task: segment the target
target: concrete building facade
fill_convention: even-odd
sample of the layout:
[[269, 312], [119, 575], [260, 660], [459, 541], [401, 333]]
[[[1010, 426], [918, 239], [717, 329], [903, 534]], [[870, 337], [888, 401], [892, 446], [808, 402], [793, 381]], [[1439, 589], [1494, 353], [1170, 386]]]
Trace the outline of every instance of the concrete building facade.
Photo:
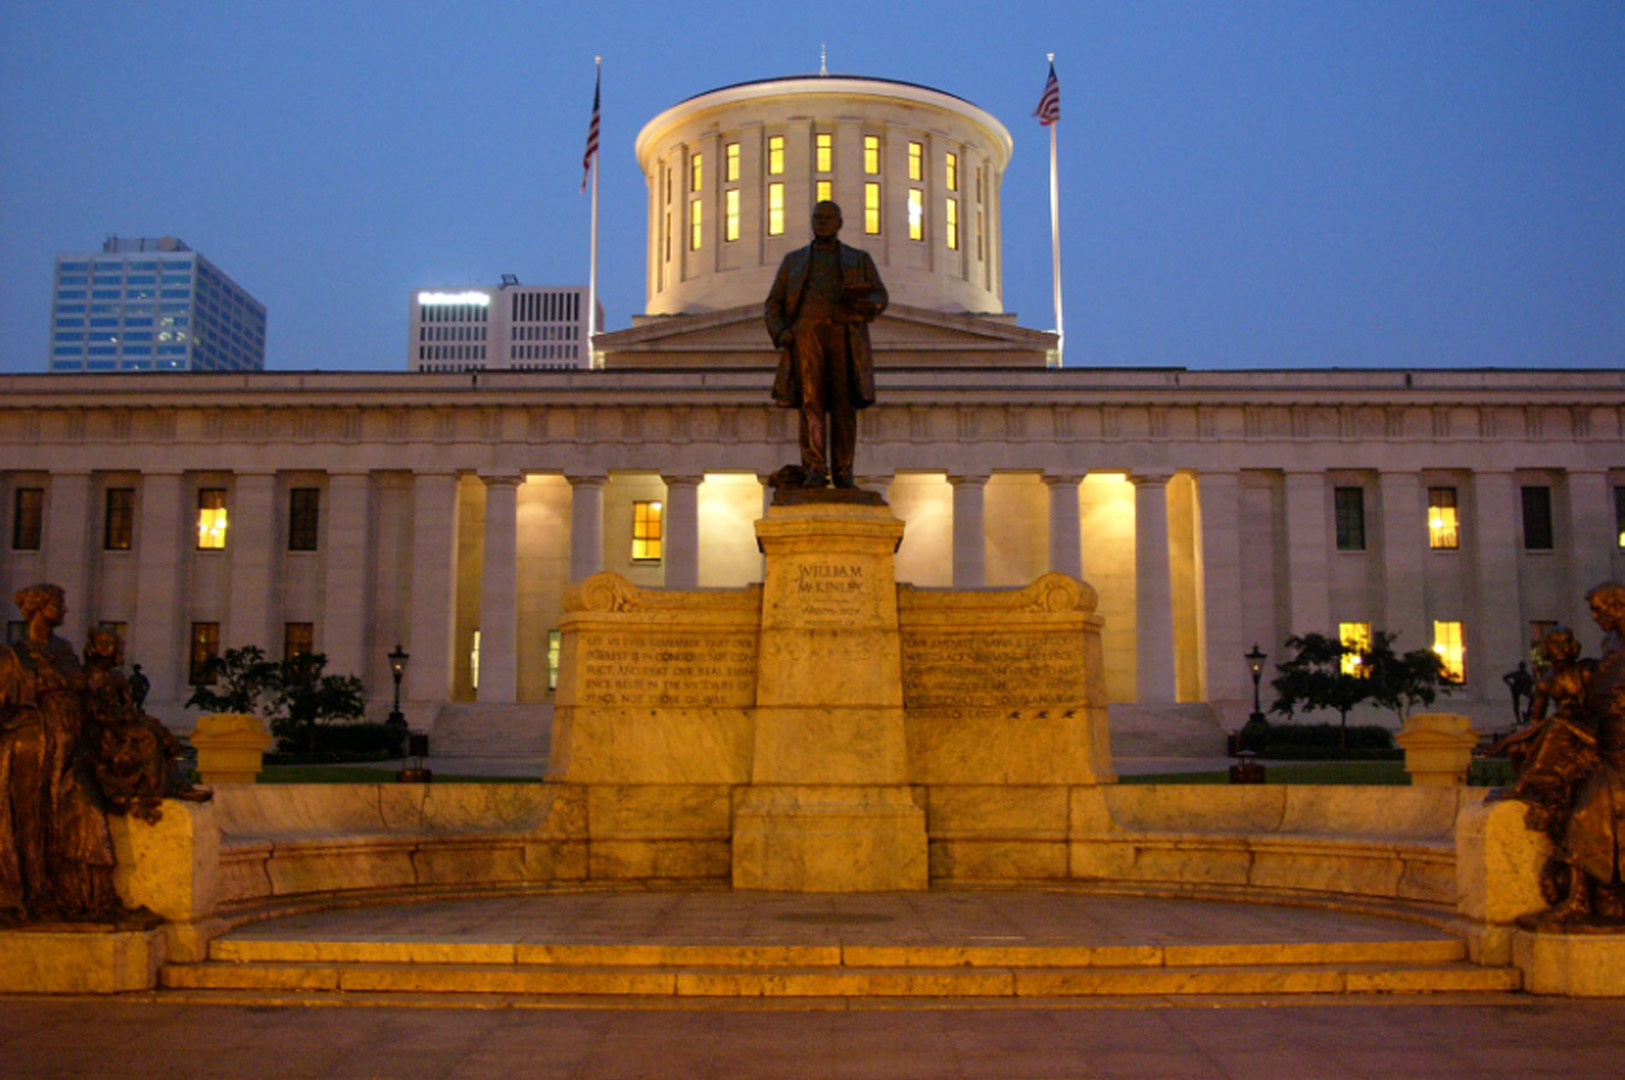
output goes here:
[[[153, 682], [149, 706], [179, 725], [195, 660], [227, 646], [316, 647], [337, 671], [362, 674], [382, 713], [391, 687], [386, 655], [397, 642], [410, 652], [405, 709], [414, 727], [515, 714], [545, 724], [563, 595], [573, 580], [608, 569], [642, 586], [733, 589], [762, 579], [753, 526], [770, 495], [765, 478], [796, 457], [796, 415], [769, 402], [775, 356], [761, 323], [761, 302], [782, 252], [800, 243], [823, 176], [820, 135], [828, 134], [830, 192], [846, 207], [846, 238], [873, 251], [894, 303], [873, 327], [879, 398], [859, 421], [858, 483], [883, 493], [907, 529], [895, 563], [899, 582], [961, 588], [1022, 586], [1049, 569], [1082, 576], [1098, 589], [1113, 735], [1135, 738], [1129, 752], [1211, 747], [1252, 708], [1245, 653], [1256, 643], [1276, 662], [1289, 635], [1397, 632], [1401, 649], [1436, 647], [1462, 679], [1448, 706], [1499, 728], [1511, 717], [1503, 680], [1545, 625], [1568, 622], [1598, 651], [1583, 595], [1597, 581], [1625, 576], [1625, 371], [1053, 369], [1054, 335], [1018, 326], [1000, 299], [998, 181], [1010, 153], [1008, 133], [974, 106], [925, 87], [834, 77], [771, 81], [702, 94], [652, 120], [637, 144], [650, 184], [649, 311], [596, 343], [604, 366], [534, 370], [439, 357], [408, 373], [0, 377], [0, 583], [8, 590], [48, 578], [68, 589], [72, 638], [94, 623], [114, 623]], [[415, 298], [413, 331], [480, 324], [471, 314], [531, 293], [484, 289], [466, 319], [427, 319]], [[984, 242], [979, 260], [943, 235], [956, 192], [960, 229], [981, 212]], [[667, 259], [667, 213], [699, 242]], [[878, 234], [855, 211], [878, 182]], [[773, 183], [783, 183], [783, 234], [769, 229]], [[923, 239], [910, 234], [910, 192], [919, 185]], [[738, 238], [727, 239], [729, 190], [738, 193]]]
[[[414, 291], [410, 303], [408, 369], [421, 372], [458, 372], [500, 369], [535, 370], [591, 367], [593, 359], [589, 345], [588, 292], [587, 286], [526, 286], [507, 276], [500, 286], [426, 288]], [[601, 304], [597, 326], [603, 325]]]

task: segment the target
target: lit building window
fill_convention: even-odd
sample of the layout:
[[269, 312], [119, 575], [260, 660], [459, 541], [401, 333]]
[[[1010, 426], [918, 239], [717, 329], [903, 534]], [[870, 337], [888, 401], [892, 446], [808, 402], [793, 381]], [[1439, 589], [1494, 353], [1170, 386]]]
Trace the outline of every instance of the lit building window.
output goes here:
[[225, 489], [209, 488], [198, 491], [197, 546], [199, 550], [222, 550], [226, 545], [227, 518]]
[[219, 624], [212, 622], [198, 622], [191, 625], [188, 680], [191, 685], [204, 685], [212, 683], [211, 663], [219, 654]]
[[1615, 528], [1617, 536], [1617, 547], [1625, 550], [1625, 487], [1614, 487], [1616, 519]]
[[633, 507], [634, 511], [632, 557], [634, 561], [659, 561], [662, 557], [662, 516], [663, 504], [659, 501], [635, 501]]
[[561, 649], [561, 631], [555, 629], [549, 631], [548, 644], [548, 689], [552, 691], [557, 689]]
[[[908, 145], [908, 176], [909, 180], [918, 182], [923, 180], [923, 144], [910, 141]], [[872, 173], [878, 169], [870, 169]]]
[[691, 250], [700, 250], [702, 245], [702, 204], [700, 200], [695, 200], [690, 203], [690, 242]]
[[1463, 627], [1460, 621], [1434, 621], [1434, 651], [1439, 657], [1447, 680], [1456, 683], [1464, 682], [1465, 677], [1465, 647], [1463, 641]]
[[740, 147], [738, 143], [730, 143], [725, 146], [725, 182], [734, 182], [739, 179], [740, 161]]
[[945, 156], [945, 184], [948, 191], [958, 191], [958, 162], [956, 153], [948, 152]]
[[725, 194], [725, 222], [724, 239], [731, 242], [739, 240], [740, 230], [740, 191], [736, 189], [728, 189]]
[[288, 660], [303, 656], [307, 656], [314, 652], [314, 624], [307, 622], [285, 623], [284, 631], [283, 659]]
[[872, 235], [878, 235], [881, 230], [880, 199], [880, 184], [875, 182], [867, 182], [865, 186], [864, 206], [865, 210], [865, 233]]
[[319, 514], [320, 492], [318, 488], [292, 488], [290, 494], [288, 550], [293, 551], [314, 551], [318, 549], [319, 535]]
[[1366, 550], [1363, 490], [1360, 486], [1334, 488], [1334, 499], [1336, 547], [1338, 551], [1361, 551]]
[[1344, 646], [1357, 651], [1341, 657], [1341, 670], [1344, 675], [1365, 675], [1363, 657], [1371, 649], [1371, 628], [1369, 623], [1359, 622], [1341, 622], [1339, 626], [1339, 639]]
[[672, 215], [670, 211], [665, 212], [664, 226], [663, 249], [663, 261], [670, 261], [671, 255]]
[[477, 691], [479, 683], [481, 632], [479, 628], [473, 628], [469, 655], [470, 661], [470, 682], [471, 688]]
[[134, 519], [134, 488], [108, 488], [105, 494], [105, 505], [103, 547], [107, 550], [130, 550], [132, 546]]
[[690, 163], [691, 182], [690, 191], [695, 192], [702, 190], [703, 170], [703, 154], [695, 153], [692, 157]]
[[784, 231], [784, 184], [780, 182], [773, 182], [768, 184], [768, 233], [773, 236], [782, 235]]
[[950, 198], [945, 201], [946, 223], [946, 237], [947, 247], [951, 250], [957, 250], [959, 246], [959, 230], [958, 203], [957, 199]]
[[916, 188], [911, 188], [908, 193], [908, 231], [910, 240], [923, 240], [924, 236], [923, 205], [923, 190]]
[[1428, 523], [1430, 548], [1436, 550], [1454, 550], [1459, 548], [1459, 520], [1456, 499], [1456, 489], [1452, 487], [1434, 487], [1429, 489], [1429, 506]]
[[1540, 650], [1547, 633], [1554, 629], [1558, 624], [1556, 620], [1530, 620], [1529, 625], [1529, 653], [1531, 662], [1538, 669], [1544, 666], [1544, 659]]
[[821, 202], [828, 201], [832, 201], [833, 195], [833, 186], [831, 181], [824, 180], [820, 180], [816, 182], [816, 201]]
[[977, 259], [982, 261], [985, 257], [984, 252], [983, 229], [983, 211], [979, 208], [976, 212], [976, 230], [977, 252]]
[[832, 171], [833, 139], [832, 134], [815, 134], [815, 170], [822, 173]]
[[782, 175], [784, 171], [784, 136], [771, 136], [768, 140], [768, 174], [773, 175]]
[[866, 173], [873, 175], [880, 173], [880, 141], [878, 136], [864, 136], [864, 168]]
[[14, 508], [12, 524], [12, 549], [17, 550], [39, 550], [41, 546], [43, 526], [43, 488], [17, 488], [14, 492]]

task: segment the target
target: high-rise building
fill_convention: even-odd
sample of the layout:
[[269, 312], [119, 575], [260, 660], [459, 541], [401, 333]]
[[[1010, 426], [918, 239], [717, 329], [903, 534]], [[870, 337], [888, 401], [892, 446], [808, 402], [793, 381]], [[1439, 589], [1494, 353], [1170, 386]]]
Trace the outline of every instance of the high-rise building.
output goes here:
[[52, 339], [48, 369], [54, 372], [117, 371], [231, 371], [264, 370], [266, 308], [211, 262], [176, 238], [108, 238], [100, 253], [58, 256], [53, 286]]
[[[504, 275], [502, 284], [494, 287], [455, 287], [416, 290], [411, 298], [409, 366], [414, 371], [451, 372], [506, 369], [526, 370], [594, 367], [589, 346], [588, 289], [584, 286], [523, 286], [511, 275]], [[597, 326], [603, 326], [602, 309], [599, 305]]]

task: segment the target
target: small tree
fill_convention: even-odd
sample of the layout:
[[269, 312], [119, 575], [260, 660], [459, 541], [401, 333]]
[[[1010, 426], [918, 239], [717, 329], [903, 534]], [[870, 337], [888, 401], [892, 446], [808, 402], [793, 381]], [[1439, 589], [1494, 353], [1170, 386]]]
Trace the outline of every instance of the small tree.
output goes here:
[[1374, 703], [1393, 712], [1402, 723], [1416, 706], [1431, 706], [1439, 695], [1452, 693], [1453, 687], [1446, 677], [1442, 662], [1437, 653], [1429, 649], [1420, 649], [1398, 654], [1392, 645], [1399, 635], [1376, 632], [1370, 649], [1364, 655], [1363, 660], [1370, 687], [1370, 696]]
[[271, 706], [271, 730], [280, 738], [292, 742], [303, 742], [307, 751], [315, 751], [317, 728], [335, 720], [352, 720], [365, 712], [365, 692], [361, 680], [357, 676], [324, 674], [326, 659], [323, 653], [308, 653], [288, 658], [278, 666], [277, 687]]
[[266, 700], [273, 698], [280, 688], [280, 667], [276, 662], [268, 660], [260, 647], [250, 645], [226, 650], [224, 654], [211, 657], [203, 664], [202, 674], [207, 682], [196, 687], [186, 703], [187, 708], [195, 708], [209, 712], [259, 714]]
[[1339, 749], [1346, 748], [1347, 713], [1371, 695], [1370, 681], [1362, 674], [1346, 673], [1343, 669], [1344, 657], [1360, 655], [1358, 650], [1333, 637], [1312, 633], [1306, 635], [1289, 637], [1284, 644], [1296, 654], [1278, 666], [1279, 675], [1270, 683], [1277, 696], [1269, 711], [1284, 715], [1290, 720], [1300, 708], [1306, 711], [1333, 709], [1340, 715]]

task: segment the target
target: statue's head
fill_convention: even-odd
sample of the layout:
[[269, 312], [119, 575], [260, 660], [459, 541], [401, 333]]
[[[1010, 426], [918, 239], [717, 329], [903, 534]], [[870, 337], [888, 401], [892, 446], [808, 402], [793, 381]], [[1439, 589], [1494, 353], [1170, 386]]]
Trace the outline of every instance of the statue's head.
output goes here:
[[86, 664], [105, 664], [109, 666], [117, 666], [121, 659], [122, 647], [122, 640], [119, 635], [108, 629], [97, 628], [89, 631], [83, 656]]
[[50, 619], [52, 625], [59, 625], [67, 611], [64, 589], [54, 584], [41, 583], [19, 590], [14, 596], [14, 602], [27, 620], [32, 621], [37, 615], [44, 614]]
[[1609, 581], [1598, 585], [1587, 592], [1586, 599], [1595, 620], [1604, 631], [1617, 633], [1625, 630], [1625, 584]]
[[1581, 651], [1579, 643], [1573, 631], [1568, 626], [1555, 626], [1547, 631], [1543, 637], [1540, 648], [1542, 655], [1548, 663], [1569, 663], [1578, 658]]
[[837, 236], [843, 223], [840, 207], [834, 201], [826, 200], [816, 204], [812, 217], [812, 227], [815, 238], [822, 239], [830, 239]]

